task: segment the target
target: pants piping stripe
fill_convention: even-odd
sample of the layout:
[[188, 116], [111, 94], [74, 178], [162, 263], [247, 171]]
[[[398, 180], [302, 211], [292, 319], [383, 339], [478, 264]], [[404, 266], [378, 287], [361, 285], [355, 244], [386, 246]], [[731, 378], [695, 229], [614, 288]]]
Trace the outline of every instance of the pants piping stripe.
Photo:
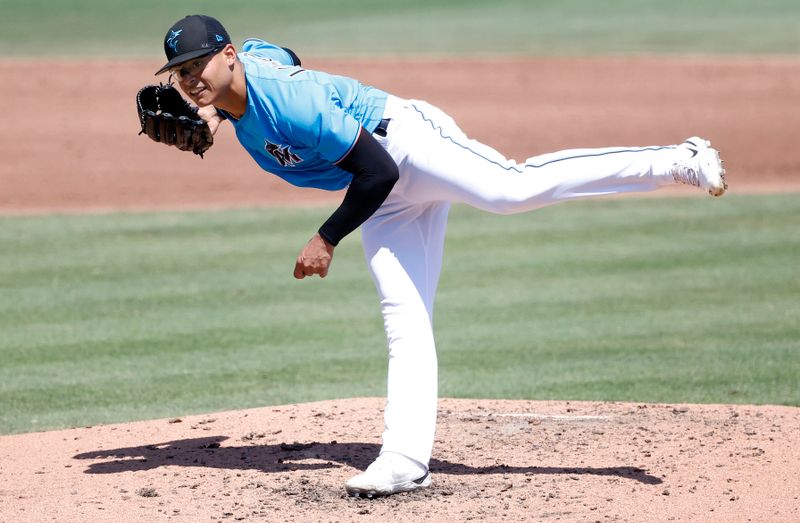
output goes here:
[[508, 171], [513, 171], [521, 174], [525, 168], [540, 168], [550, 164], [562, 161], [583, 158], [598, 157], [613, 154], [632, 152], [640, 152], [655, 151], [675, 148], [675, 146], [659, 146], [619, 149], [612, 151], [607, 151], [596, 153], [576, 155], [551, 160], [538, 164], [533, 164], [525, 163], [523, 169], [513, 166], [509, 167], [502, 164], [487, 157], [465, 145], [458, 142], [450, 136], [445, 136], [442, 128], [438, 126], [417, 107], [415, 105], [411, 105], [424, 121], [430, 124], [433, 129], [438, 132], [441, 137], [479, 157], [490, 163]]

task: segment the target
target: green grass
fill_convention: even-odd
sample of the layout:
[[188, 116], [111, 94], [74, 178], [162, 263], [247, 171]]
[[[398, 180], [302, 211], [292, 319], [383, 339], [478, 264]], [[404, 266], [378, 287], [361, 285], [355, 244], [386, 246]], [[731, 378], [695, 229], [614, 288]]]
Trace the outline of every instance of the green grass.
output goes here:
[[[376, 294], [366, 270], [356, 234], [339, 247], [329, 279], [293, 280], [293, 260], [305, 239], [325, 216], [327, 209], [262, 209], [212, 212], [0, 217], [0, 434], [340, 397], [384, 395], [385, 345]], [[791, 196], [733, 196], [720, 199], [625, 199], [566, 204], [519, 216], [499, 217], [457, 206], [452, 214], [436, 319], [442, 397], [800, 404], [800, 200]]]
[[0, 44], [5, 56], [66, 57], [107, 56], [161, 58], [163, 36], [172, 23], [186, 14], [205, 13], [221, 19], [237, 43], [252, 35], [293, 47], [302, 55], [443, 54], [447, 55], [502, 54], [576, 55], [649, 53], [796, 54], [800, 49], [800, 33], [795, 25], [800, 15], [800, 3], [795, 0], [670, 0], [614, 0], [610, 1], [584, 0], [408, 0], [401, 2], [390, 0], [265, 0], [257, 3], [249, 0], [172, 0], [168, 2], [149, 0], [0, 0]]
[[[800, 405], [800, 203], [795, 196], [775, 197], [727, 197], [721, 201], [687, 200], [590, 202], [545, 211], [529, 218], [515, 216], [512, 226], [470, 213], [451, 234], [448, 272], [462, 280], [445, 279], [439, 302], [440, 319], [448, 328], [440, 330], [444, 392], [453, 396], [683, 402], [743, 402]], [[493, 253], [477, 259], [475, 253]]]

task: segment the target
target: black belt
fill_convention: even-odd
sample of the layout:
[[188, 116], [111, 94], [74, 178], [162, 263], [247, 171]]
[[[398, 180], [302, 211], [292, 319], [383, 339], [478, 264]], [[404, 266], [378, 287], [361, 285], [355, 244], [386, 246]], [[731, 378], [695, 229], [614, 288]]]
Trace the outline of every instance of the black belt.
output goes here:
[[386, 137], [388, 133], [388, 126], [391, 119], [389, 118], [383, 118], [372, 133], [382, 137]]

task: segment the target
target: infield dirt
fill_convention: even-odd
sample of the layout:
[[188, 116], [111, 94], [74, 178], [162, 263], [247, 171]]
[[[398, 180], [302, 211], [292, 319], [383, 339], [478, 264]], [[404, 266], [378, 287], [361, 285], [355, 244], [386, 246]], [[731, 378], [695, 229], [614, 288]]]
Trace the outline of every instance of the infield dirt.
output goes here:
[[[800, 61], [784, 59], [667, 59], [619, 58], [615, 59], [510, 59], [462, 61], [413, 60], [359, 61], [307, 60], [309, 67], [352, 76], [402, 97], [424, 99], [448, 111], [469, 135], [520, 161], [531, 156], [567, 148], [678, 143], [692, 134], [706, 137], [723, 153], [733, 193], [745, 191], [777, 192], [800, 187], [800, 151], [795, 142], [800, 130]], [[136, 209], [339, 202], [342, 194], [293, 188], [276, 177], [263, 173], [236, 142], [231, 126], [225, 125], [204, 159], [153, 143], [139, 133], [134, 95], [143, 84], [165, 79], [152, 76], [159, 63], [97, 62], [92, 63], [0, 61], [0, 98], [8, 125], [0, 127], [0, 213]], [[683, 187], [676, 194], [693, 194]]]
[[[372, 521], [560, 520], [569, 521], [799, 521], [800, 513], [800, 409], [794, 407], [442, 400], [432, 470], [432, 489], [373, 501], [346, 498], [342, 482], [368, 465], [379, 449], [383, 399], [339, 400], [161, 420], [0, 437], [0, 521], [155, 521], [159, 520]], [[308, 60], [307, 66], [353, 76], [404, 97], [425, 99], [449, 111], [470, 135], [517, 159], [564, 148], [675, 143], [693, 134], [709, 137], [725, 158], [732, 192], [779, 192], [800, 190], [800, 83], [800, 61], [784, 59], [615, 59], [391, 60]], [[141, 136], [133, 102], [138, 87], [152, 80], [159, 63], [103, 62], [86, 63], [2, 61], [0, 93], [7, 124], [0, 129], [0, 212], [7, 214], [258, 205], [334, 204], [342, 195], [295, 189], [258, 169], [235, 142], [231, 129], [222, 130], [205, 160], [158, 145]], [[683, 188], [666, 194], [690, 194]]]

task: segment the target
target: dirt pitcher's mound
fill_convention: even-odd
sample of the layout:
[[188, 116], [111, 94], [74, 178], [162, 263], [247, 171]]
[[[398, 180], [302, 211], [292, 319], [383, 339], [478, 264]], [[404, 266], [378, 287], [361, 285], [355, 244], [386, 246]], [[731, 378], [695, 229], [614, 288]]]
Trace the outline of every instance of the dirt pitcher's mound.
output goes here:
[[163, 420], [0, 437], [0, 521], [250, 520], [331, 521], [599, 520], [800, 521], [800, 408], [767, 406], [661, 405], [620, 403], [441, 400], [437, 441], [431, 466], [434, 484], [430, 489], [371, 501], [345, 497], [343, 481], [368, 465], [379, 451], [382, 398], [328, 401]]

